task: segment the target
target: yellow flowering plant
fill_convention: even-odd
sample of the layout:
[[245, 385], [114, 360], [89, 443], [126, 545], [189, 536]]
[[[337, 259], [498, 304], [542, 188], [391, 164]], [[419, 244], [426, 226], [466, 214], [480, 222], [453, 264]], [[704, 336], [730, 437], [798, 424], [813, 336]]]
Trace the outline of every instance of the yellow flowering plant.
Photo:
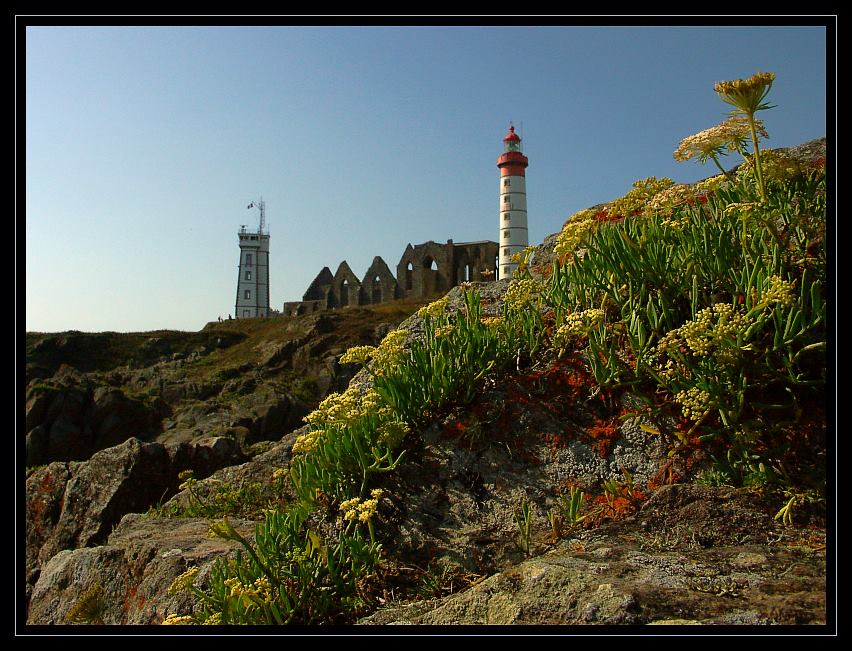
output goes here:
[[318, 491], [338, 499], [348, 498], [353, 486], [357, 487], [356, 494], [363, 495], [372, 475], [392, 471], [403, 457], [404, 451], [395, 453], [407, 431], [376, 389], [370, 389], [362, 394], [354, 385], [342, 394], [333, 394], [324, 401], [315, 413], [307, 417], [310, 427], [308, 432], [299, 436], [294, 444], [290, 472], [291, 481], [302, 499], [311, 502]]
[[[707, 436], [736, 439], [735, 432], [744, 420], [762, 418], [763, 410], [781, 407], [753, 399], [762, 386], [783, 386], [792, 400], [803, 387], [820, 385], [825, 380], [819, 365], [824, 353], [824, 272], [819, 251], [802, 258], [802, 251], [822, 241], [814, 215], [824, 214], [820, 184], [799, 176], [779, 182], [765, 203], [756, 201], [749, 187], [724, 183], [724, 177], [716, 177], [696, 187], [674, 186], [661, 190], [645, 204], [645, 219], [599, 224], [584, 242], [587, 254], [568, 265], [555, 264], [544, 296], [555, 309], [557, 326], [552, 341], [557, 352], [568, 346], [570, 338], [587, 346], [587, 358], [598, 382], [611, 385], [653, 382], [667, 391], [684, 416], [702, 424]], [[599, 323], [580, 317], [600, 309], [606, 314], [605, 327], [587, 327]], [[760, 211], [761, 215], [771, 210], [774, 220], [738, 218], [745, 211]], [[710, 427], [709, 413], [718, 415], [719, 426]], [[706, 200], [690, 202], [689, 195]]]
[[765, 110], [773, 107], [764, 101], [768, 94], [775, 79], [774, 73], [760, 72], [747, 79], [718, 82], [714, 88], [716, 92], [723, 101], [733, 106], [732, 116], [745, 116], [749, 125], [753, 144], [755, 173], [758, 181], [758, 187], [762, 201], [766, 201], [766, 190], [761, 165], [758, 131], [758, 121], [755, 117], [755, 113], [761, 110]]
[[588, 209], [573, 214], [566, 222], [558, 235], [554, 250], [557, 255], [567, 257], [572, 260], [575, 252], [598, 227], [599, 223], [595, 218], [595, 211]]
[[[311, 508], [303, 503], [296, 503], [286, 510], [271, 510], [256, 528], [253, 543], [242, 536], [226, 518], [211, 524], [211, 535], [238, 542], [241, 546], [234, 559], [216, 561], [209, 572], [208, 587], [202, 588], [195, 584], [198, 568], [192, 567], [175, 580], [170, 588], [171, 593], [188, 592], [197, 598], [198, 606], [192, 615], [169, 614], [163, 624], [321, 624], [332, 614], [341, 611], [357, 592], [357, 583], [374, 571], [381, 549], [370, 528], [370, 540], [364, 539], [358, 526], [340, 532], [335, 542], [325, 542], [307, 525]], [[374, 491], [362, 511], [374, 515], [380, 494]]]
[[632, 189], [627, 194], [611, 203], [608, 210], [611, 215], [618, 215], [627, 218], [643, 214], [646, 204], [656, 195], [674, 184], [671, 178], [665, 177], [658, 179], [654, 176], [641, 180], [634, 181]]
[[[721, 165], [719, 157], [730, 151], [737, 151], [747, 160], [746, 140], [750, 137], [752, 125], [747, 117], [743, 115], [733, 115], [720, 124], [683, 139], [674, 153], [674, 159], [681, 162], [695, 158], [704, 165], [710, 159], [728, 180], [733, 180], [730, 175]], [[763, 122], [759, 120], [754, 120], [754, 126], [757, 134], [764, 138], [768, 138]]]

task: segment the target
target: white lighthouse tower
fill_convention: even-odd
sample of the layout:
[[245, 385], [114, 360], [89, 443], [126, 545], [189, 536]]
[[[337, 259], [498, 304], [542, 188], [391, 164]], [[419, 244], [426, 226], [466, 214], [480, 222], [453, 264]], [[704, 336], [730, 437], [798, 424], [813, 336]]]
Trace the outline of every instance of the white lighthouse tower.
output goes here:
[[525, 170], [528, 165], [528, 159], [521, 151], [521, 138], [514, 132], [514, 127], [510, 125], [509, 131], [503, 140], [504, 144], [504, 152], [497, 158], [497, 164], [500, 171], [500, 233], [499, 242], [500, 246], [498, 272], [498, 278], [510, 278], [518, 265], [510, 261], [512, 255], [521, 251], [528, 246], [528, 232], [525, 175]]
[[240, 318], [265, 317], [269, 315], [269, 233], [265, 231], [265, 204], [262, 200], [249, 204], [248, 209], [255, 207], [261, 212], [257, 232], [250, 232], [245, 225], [241, 226], [239, 233], [240, 259], [234, 317]]

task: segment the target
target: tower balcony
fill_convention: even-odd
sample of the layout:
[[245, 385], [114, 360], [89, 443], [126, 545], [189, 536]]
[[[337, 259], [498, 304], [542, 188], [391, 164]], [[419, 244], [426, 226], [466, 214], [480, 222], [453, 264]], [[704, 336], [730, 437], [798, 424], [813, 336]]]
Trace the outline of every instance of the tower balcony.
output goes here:
[[511, 151], [502, 153], [497, 159], [498, 167], [507, 164], [513, 163], [522, 165], [526, 168], [529, 159], [523, 154], [517, 151]]

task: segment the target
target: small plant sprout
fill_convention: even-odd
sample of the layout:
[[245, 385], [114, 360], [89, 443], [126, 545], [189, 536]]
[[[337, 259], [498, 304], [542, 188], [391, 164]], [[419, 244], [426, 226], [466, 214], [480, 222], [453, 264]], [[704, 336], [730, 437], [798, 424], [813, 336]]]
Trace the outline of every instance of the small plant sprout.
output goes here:
[[81, 624], [91, 624], [104, 625], [103, 617], [106, 607], [104, 596], [104, 590], [100, 583], [94, 583], [85, 591], [82, 594], [75, 604], [69, 609], [65, 617], [66, 623]]
[[560, 539], [564, 533], [563, 521], [557, 509], [553, 508], [548, 511], [548, 520], [551, 526], [551, 539], [554, 543]]
[[195, 492], [195, 487], [199, 481], [194, 476], [194, 471], [191, 469], [182, 470], [178, 475], [178, 479], [182, 480], [182, 482], [179, 486], [179, 490], [188, 490], [190, 497], [190, 503], [195, 502], [203, 513], [210, 513], [210, 505]]
[[824, 501], [821, 497], [813, 491], [800, 492], [789, 489], [785, 491], [785, 497], [790, 498], [774, 517], [775, 520], [780, 520], [784, 526], [792, 526], [794, 512], [796, 507], [805, 503], [814, 503]]
[[524, 499], [521, 503], [519, 508], [515, 512], [515, 518], [519, 533], [519, 544], [522, 550], [529, 556], [530, 554], [530, 546], [532, 522], [534, 507], [528, 500]]
[[585, 518], [585, 516], [580, 515], [585, 495], [583, 491], [573, 485], [569, 490], [568, 494], [563, 494], [559, 496], [557, 506], [562, 519], [569, 530], [573, 530], [577, 528]]

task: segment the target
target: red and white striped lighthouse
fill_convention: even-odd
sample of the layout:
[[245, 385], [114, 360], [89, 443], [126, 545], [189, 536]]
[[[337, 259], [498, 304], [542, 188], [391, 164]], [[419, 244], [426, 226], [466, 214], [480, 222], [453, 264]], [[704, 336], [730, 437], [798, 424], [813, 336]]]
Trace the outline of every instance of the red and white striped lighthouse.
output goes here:
[[510, 278], [518, 265], [511, 261], [511, 256], [528, 247], [528, 232], [525, 175], [525, 169], [528, 165], [528, 159], [521, 151], [521, 138], [514, 132], [514, 127], [510, 125], [509, 131], [503, 140], [504, 144], [504, 152], [497, 158], [497, 164], [500, 171], [500, 247], [498, 271], [498, 278]]

